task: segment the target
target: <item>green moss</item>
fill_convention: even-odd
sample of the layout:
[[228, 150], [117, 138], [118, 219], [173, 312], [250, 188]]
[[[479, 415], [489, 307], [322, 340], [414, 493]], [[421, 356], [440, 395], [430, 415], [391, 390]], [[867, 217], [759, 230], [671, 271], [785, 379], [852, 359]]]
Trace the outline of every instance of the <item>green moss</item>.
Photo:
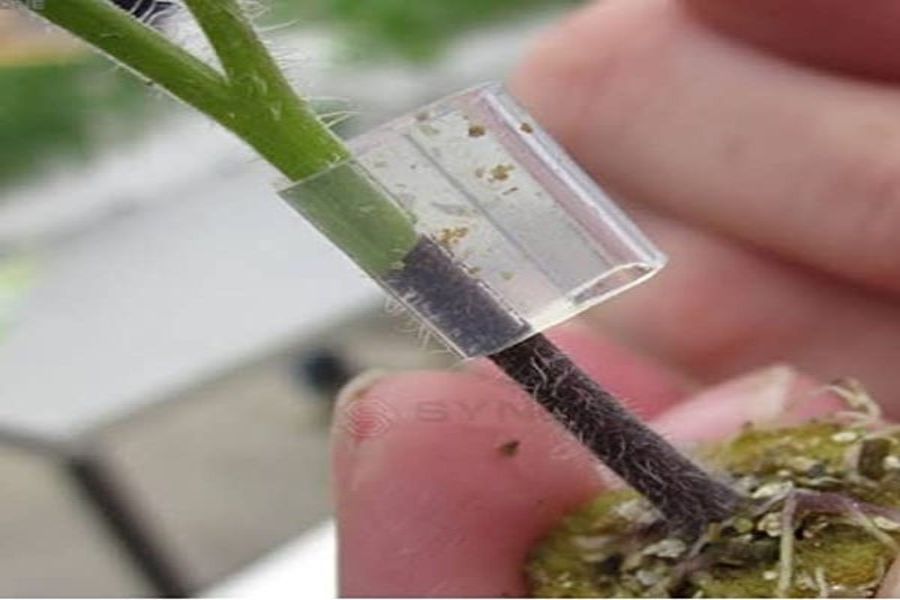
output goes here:
[[900, 531], [900, 449], [900, 432], [857, 419], [853, 425], [823, 420], [794, 428], [772, 429], [746, 429], [730, 441], [703, 449], [697, 458], [728, 480], [748, 499], [744, 507], [730, 519], [712, 525], [699, 541], [668, 536], [651, 507], [629, 491], [608, 492], [567, 519], [535, 549], [526, 570], [533, 594], [542, 597], [722, 597], [872, 597], [890, 563], [895, 559]]

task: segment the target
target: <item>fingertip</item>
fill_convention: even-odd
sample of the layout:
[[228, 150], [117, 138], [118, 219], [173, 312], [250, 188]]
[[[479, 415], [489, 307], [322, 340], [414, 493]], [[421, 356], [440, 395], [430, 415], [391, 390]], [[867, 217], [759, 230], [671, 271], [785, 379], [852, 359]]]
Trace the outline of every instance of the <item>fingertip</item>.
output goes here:
[[380, 377], [341, 405], [362, 414], [389, 407], [390, 417], [376, 435], [358, 436], [353, 415], [335, 430], [336, 503], [338, 512], [342, 594], [353, 596], [491, 596], [524, 594], [521, 566], [531, 546], [558, 518], [595, 494], [601, 482], [593, 459], [530, 400], [509, 384], [465, 373], [419, 372]]
[[708, 389], [663, 414], [652, 423], [654, 427], [675, 441], [695, 443], [722, 439], [737, 433], [748, 424], [785, 426], [794, 425], [831, 413], [840, 408], [840, 400], [832, 394], [821, 394], [822, 386], [812, 378], [787, 365], [774, 365], [725, 382]]

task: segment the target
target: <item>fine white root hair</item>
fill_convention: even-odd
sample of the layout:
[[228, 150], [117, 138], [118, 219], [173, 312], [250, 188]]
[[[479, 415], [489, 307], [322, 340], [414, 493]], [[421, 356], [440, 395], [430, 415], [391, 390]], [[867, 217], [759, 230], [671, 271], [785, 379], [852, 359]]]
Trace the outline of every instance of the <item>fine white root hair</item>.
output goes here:
[[900, 548], [894, 538], [882, 530], [873, 522], [871, 518], [858, 508], [854, 502], [849, 502], [849, 518], [861, 528], [896, 554], [900, 553]]
[[825, 575], [825, 571], [823, 567], [817, 566], [814, 571], [814, 576], [817, 589], [819, 594], [819, 598], [829, 598], [830, 594], [830, 589]]
[[786, 498], [782, 508], [780, 521], [779, 568], [778, 578], [775, 591], [775, 597], [785, 598], [791, 587], [793, 578], [794, 548], [794, 521], [797, 505], [797, 499], [796, 494], [792, 493]]
[[861, 382], [853, 378], [845, 377], [836, 380], [827, 385], [823, 390], [840, 398], [850, 410], [837, 412], [837, 416], [857, 422], [863, 425], [871, 425], [883, 422], [883, 414], [881, 406], [873, 399]]

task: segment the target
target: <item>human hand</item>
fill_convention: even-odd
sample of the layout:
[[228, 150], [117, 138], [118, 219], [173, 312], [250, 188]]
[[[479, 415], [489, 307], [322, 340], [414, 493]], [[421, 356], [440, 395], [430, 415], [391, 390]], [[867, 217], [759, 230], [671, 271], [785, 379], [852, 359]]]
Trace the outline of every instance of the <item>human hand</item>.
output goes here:
[[900, 31], [900, 3], [890, 0], [855, 3], [842, 0], [615, 0], [591, 5], [545, 37], [514, 77], [513, 89], [536, 116], [608, 190], [624, 201], [649, 234], [673, 259], [661, 277], [594, 313], [599, 321], [633, 347], [658, 358], [699, 382], [716, 381], [774, 361], [784, 361], [825, 380], [849, 374], [861, 379], [892, 415], [900, 415], [900, 372], [894, 366], [900, 359], [900, 92], [900, 54], [894, 50]]
[[[347, 389], [338, 403], [334, 440], [341, 595], [353, 597], [485, 597], [524, 595], [523, 567], [529, 550], [561, 518], [614, 482], [597, 467], [596, 460], [520, 390], [482, 362], [462, 373], [424, 372], [363, 379]], [[585, 370], [621, 398], [630, 399], [629, 406], [674, 441], [691, 442], [716, 439], [737, 432], [746, 422], [796, 424], [841, 405], [832, 395], [814, 393], [821, 387], [789, 367], [775, 366], [687, 397], [689, 385], [673, 371], [580, 328], [568, 328], [552, 333], [553, 340]]]
[[[621, 200], [674, 261], [656, 281], [598, 310], [595, 321], [632, 348], [578, 330], [559, 332], [557, 341], [592, 375], [675, 440], [698, 440], [727, 435], [747, 420], [790, 422], [827, 410], [833, 400], [822, 397], [807, 403], [815, 381], [785, 367], [771, 369], [698, 393], [695, 388], [777, 360], [795, 364], [817, 379], [849, 374], [862, 378], [888, 405], [900, 381], [892, 366], [900, 356], [900, 260], [892, 244], [900, 229], [900, 172], [894, 165], [900, 129], [893, 118], [900, 96], [883, 78], [900, 76], [900, 62], [890, 50], [900, 25], [900, 7], [889, 0], [872, 0], [863, 7], [840, 0], [756, 0], [752, 3], [705, 0], [611, 0], [587, 8], [545, 38], [513, 80], [514, 91], [592, 174]], [[521, 568], [528, 549], [562, 516], [598, 492], [605, 483], [592, 458], [515, 389], [482, 366], [469, 373], [414, 373], [379, 380], [347, 393], [339, 406], [335, 450], [342, 594], [353, 596], [490, 596], [523, 594]]]

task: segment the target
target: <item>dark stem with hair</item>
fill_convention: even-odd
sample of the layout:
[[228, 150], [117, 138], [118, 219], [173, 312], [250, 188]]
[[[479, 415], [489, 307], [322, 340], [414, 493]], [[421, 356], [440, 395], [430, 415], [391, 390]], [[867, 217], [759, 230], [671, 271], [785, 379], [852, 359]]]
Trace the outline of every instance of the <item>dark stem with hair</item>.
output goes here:
[[629, 412], [608, 392], [584, 373], [568, 356], [542, 335], [537, 335], [490, 357], [506, 374], [531, 394], [534, 399], [608, 467], [651, 502], [660, 512], [671, 529], [690, 536], [698, 535], [709, 522], [725, 519], [738, 508], [741, 499], [731, 488], [713, 478], [677, 451], [657, 433], [650, 429]]
[[[518, 384], [603, 463], [648, 500], [660, 511], [671, 529], [689, 535], [697, 535], [707, 523], [727, 518], [740, 504], [740, 497], [725, 484], [717, 481], [681, 454], [664, 439], [625, 409], [619, 401], [582, 371], [567, 355], [541, 334], [532, 334], [523, 341], [487, 357]], [[527, 326], [498, 304], [492, 295], [459, 267], [441, 247], [427, 239], [421, 239], [405, 261], [405, 266], [390, 276], [391, 287], [404, 295], [416, 296], [424, 313], [444, 331], [452, 331], [472, 347], [486, 340], [522, 338], [528, 331]]]

